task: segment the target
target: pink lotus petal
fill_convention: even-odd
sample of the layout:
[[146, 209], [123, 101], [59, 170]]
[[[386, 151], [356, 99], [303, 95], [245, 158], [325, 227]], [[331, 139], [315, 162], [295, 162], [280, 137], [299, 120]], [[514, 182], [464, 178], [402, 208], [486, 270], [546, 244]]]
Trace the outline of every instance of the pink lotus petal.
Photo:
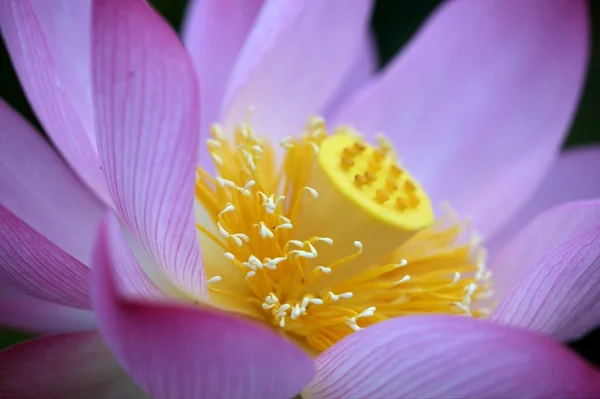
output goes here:
[[541, 214], [522, 230], [513, 236], [511, 240], [491, 261], [490, 268], [494, 274], [494, 284], [495, 298], [501, 300], [508, 294], [523, 277], [527, 268], [536, 262], [553, 248], [581, 232], [590, 228], [600, 222], [600, 199], [563, 204]]
[[404, 51], [378, 79], [342, 106], [334, 122], [353, 124], [366, 133], [385, 132], [394, 143], [404, 164], [419, 178], [434, 200], [448, 200], [458, 211], [472, 214], [476, 225], [485, 235], [492, 234], [533, 193], [552, 163], [567, 131], [577, 105], [587, 65], [588, 39], [587, 4], [581, 0], [558, 0], [550, 2], [543, 0], [446, 1], [426, 24]]
[[80, 398], [93, 399], [120, 398], [135, 399], [148, 398], [122, 370], [96, 332], [80, 332], [38, 338], [18, 344], [0, 352], [0, 398], [53, 399]]
[[108, 233], [109, 225], [105, 222], [101, 228], [94, 258], [94, 279], [93, 298], [100, 329], [108, 345], [124, 368], [140, 386], [144, 387], [154, 398], [229, 398], [290, 398], [299, 392], [314, 376], [312, 360], [298, 348], [287, 342], [272, 331], [218, 311], [203, 307], [188, 307], [164, 304], [158, 305], [145, 302], [137, 303], [124, 300], [116, 296], [112, 271], [121, 261], [112, 250]]
[[563, 341], [578, 339], [592, 329], [600, 325], [600, 222], [593, 227], [581, 233], [556, 247], [528, 269], [523, 277], [512, 291], [501, 303], [492, 319], [500, 323], [541, 332]]
[[89, 57], [90, 25], [90, 0], [73, 2], [69, 0], [60, 0], [49, 2], [45, 0], [7, 0], [0, 2], [0, 25], [2, 29], [2, 35], [19, 78], [30, 103], [41, 123], [61, 152], [83, 180], [105, 201], [109, 199], [105, 182], [96, 153], [90, 91], [90, 61]]
[[351, 335], [316, 358], [317, 376], [305, 391], [313, 398], [541, 398], [592, 398], [600, 396], [600, 373], [568, 350], [547, 337], [470, 318], [442, 316], [402, 317], [383, 322]]
[[57, 247], [44, 237], [32, 229], [0, 204], [0, 261], [0, 279], [8, 281], [32, 296], [59, 304], [84, 309], [89, 309], [89, 287], [90, 269]]
[[192, 63], [175, 34], [156, 12], [143, 0], [98, 0], [93, 3], [93, 30], [94, 102], [96, 110], [98, 142], [100, 155], [116, 210], [128, 228], [174, 282], [186, 289], [200, 295], [204, 294], [205, 284], [193, 212], [194, 190], [198, 143], [198, 114], [197, 83]]
[[369, 22], [371, 0], [332, 0], [316, 2], [309, 0], [297, 0], [292, 2], [280, 1], [266, 2], [257, 18], [256, 24], [239, 56], [225, 95], [222, 112], [224, 127], [229, 128], [247, 120], [249, 107], [255, 107], [250, 120], [259, 134], [269, 136], [275, 140], [301, 131], [310, 115], [321, 113], [328, 100], [333, 96], [353, 62], [358, 48]]
[[105, 217], [106, 221], [104, 222], [107, 230], [106, 235], [107, 245], [110, 250], [119, 261], [118, 267], [114, 268], [120, 290], [125, 297], [132, 298], [150, 300], [163, 300], [168, 298], [147, 275], [142, 268], [128, 244], [118, 221], [110, 210]]
[[350, 68], [346, 73], [342, 82], [337, 89], [336, 93], [330, 98], [323, 114], [327, 121], [329, 116], [333, 115], [339, 106], [354, 94], [374, 77], [376, 73], [378, 64], [378, 58], [375, 39], [369, 26], [363, 34], [363, 39], [359, 44], [353, 65]]
[[571, 149], [561, 154], [547, 174], [545, 180], [532, 197], [525, 205], [508, 223], [504, 225], [501, 231], [493, 237], [487, 247], [491, 254], [496, 252], [517, 232], [526, 225], [539, 213], [551, 207], [565, 202], [596, 198], [600, 198], [600, 179], [597, 174], [600, 169], [600, 145]]
[[98, 225], [102, 216], [104, 206], [87, 188], [41, 136], [19, 115], [8, 105], [0, 99], [0, 175], [0, 203], [16, 216], [60, 248], [85, 264], [89, 264], [92, 247]]
[[95, 315], [90, 311], [68, 307], [41, 300], [25, 293], [5, 282], [0, 282], [0, 326], [35, 333], [51, 333], [68, 332], [94, 329], [96, 325]]
[[[191, 56], [201, 85], [199, 89], [201, 106], [200, 119], [200, 129], [202, 137], [207, 137], [210, 125], [218, 121], [223, 94], [229, 77], [239, 52], [242, 47], [259, 11], [263, 4], [263, 0], [192, 0], [188, 5], [188, 9], [184, 20], [182, 38]], [[206, 168], [213, 169], [212, 161], [206, 152], [201, 152], [202, 165]], [[206, 148], [203, 142], [201, 148]]]

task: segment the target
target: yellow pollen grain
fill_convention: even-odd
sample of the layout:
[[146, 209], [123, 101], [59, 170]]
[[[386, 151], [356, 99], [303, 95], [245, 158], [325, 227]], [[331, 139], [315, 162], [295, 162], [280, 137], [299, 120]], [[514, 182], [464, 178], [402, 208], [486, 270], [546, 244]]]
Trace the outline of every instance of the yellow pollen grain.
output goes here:
[[214, 125], [207, 143], [216, 171], [213, 175], [200, 168], [197, 174], [195, 209], [211, 301], [216, 306], [262, 321], [286, 335], [314, 354], [322, 351], [349, 334], [389, 318], [415, 314], [456, 314], [482, 317], [488, 310], [474, 306], [477, 300], [490, 293], [490, 274], [485, 268], [485, 252], [467, 224], [450, 212], [435, 220], [429, 199], [418, 183], [398, 161], [390, 143], [383, 137], [377, 137], [377, 144], [370, 144], [349, 127], [340, 127], [332, 133], [328, 132], [323, 118], [310, 118], [304, 133], [283, 139], [279, 144], [284, 154], [283, 158], [276, 156], [275, 145], [256, 134], [249, 123], [244, 123], [229, 135], [218, 125]]

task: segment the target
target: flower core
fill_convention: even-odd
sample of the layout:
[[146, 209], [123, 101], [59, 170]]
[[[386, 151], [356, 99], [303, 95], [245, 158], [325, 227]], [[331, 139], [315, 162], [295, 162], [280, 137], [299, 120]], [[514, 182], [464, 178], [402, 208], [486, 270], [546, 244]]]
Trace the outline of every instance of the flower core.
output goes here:
[[468, 231], [468, 225], [450, 213], [435, 220], [429, 199], [421, 187], [399, 163], [389, 142], [380, 136], [376, 145], [368, 143], [351, 127], [341, 127], [329, 134], [322, 118], [311, 118], [304, 132], [296, 137], [285, 138], [280, 142], [284, 155], [280, 160], [270, 142], [258, 138], [248, 123], [239, 126], [232, 137], [225, 136], [220, 126], [214, 125], [208, 145], [216, 171], [214, 176], [199, 167], [196, 188], [196, 211], [211, 301], [218, 306], [265, 322], [319, 353], [352, 332], [389, 318], [412, 314], [442, 313], [482, 316], [486, 310], [472, 307], [472, 300], [489, 294], [489, 272], [485, 270], [485, 253], [476, 237]]

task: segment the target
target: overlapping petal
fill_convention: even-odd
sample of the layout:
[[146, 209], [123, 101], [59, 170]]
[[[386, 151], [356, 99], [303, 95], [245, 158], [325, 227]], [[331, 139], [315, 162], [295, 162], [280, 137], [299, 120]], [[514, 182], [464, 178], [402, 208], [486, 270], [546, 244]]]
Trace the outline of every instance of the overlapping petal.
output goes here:
[[558, 245], [576, 235], [600, 223], [600, 200], [583, 201], [563, 204], [542, 213], [523, 229], [512, 237], [508, 244], [493, 258], [490, 264], [490, 268], [494, 274], [494, 289], [495, 297], [501, 301], [519, 282], [529, 267]]
[[[183, 26], [182, 38], [195, 66], [198, 78], [201, 83], [199, 88], [201, 108], [200, 117], [200, 132], [205, 138], [208, 133], [211, 124], [219, 121], [221, 104], [225, 88], [239, 52], [244, 44], [257, 15], [263, 4], [264, 0], [194, 0], [189, 2]], [[206, 152], [201, 152], [201, 161], [204, 167], [211, 168], [211, 160]], [[201, 149], [206, 149], [205, 145], [201, 142]]]
[[492, 318], [497, 322], [541, 332], [563, 341], [577, 339], [600, 324], [600, 241], [600, 220], [596, 225], [557, 246], [526, 271], [523, 277], [507, 297], [503, 300]]
[[101, 228], [95, 253], [94, 272], [94, 306], [99, 322], [99, 328], [109, 346], [119, 361], [137, 383], [155, 398], [275, 398], [292, 397], [313, 378], [314, 371], [311, 359], [298, 348], [267, 329], [218, 311], [202, 307], [188, 307], [163, 304], [138, 303], [123, 300], [116, 293], [112, 270], [119, 265], [120, 260], [109, 235], [110, 214]]
[[0, 352], [0, 398], [42, 398], [53, 399], [76, 398], [105, 399], [110, 398], [126, 398], [137, 399], [148, 398], [123, 371], [96, 332], [81, 332], [41, 337], [15, 345]]
[[97, 124], [98, 149], [116, 210], [125, 224], [163, 269], [167, 275], [183, 288], [202, 295], [206, 289], [193, 213], [194, 190], [198, 144], [199, 110], [197, 82], [192, 63], [175, 33], [144, 0], [95, 0], [93, 4], [93, 94]]
[[8, 0], [0, 2], [0, 23], [2, 35], [21, 83], [31, 105], [44, 128], [70, 164], [84, 181], [105, 201], [109, 202], [105, 181], [101, 170], [96, 151], [93, 116], [91, 97], [90, 66], [90, 0], [75, 1], [61, 0], [49, 2], [44, 0]]
[[587, 65], [588, 41], [587, 4], [581, 0], [560, 0], [549, 2], [542, 0], [490, 0], [486, 1], [455, 1], [443, 3], [412, 41], [380, 77], [344, 105], [334, 119], [336, 123], [353, 124], [365, 133], [383, 132], [391, 138], [400, 154], [403, 162], [421, 181], [435, 200], [449, 200], [457, 210], [471, 214], [479, 230], [486, 235], [492, 234], [533, 193], [552, 163], [566, 133], [578, 101]]
[[324, 109], [323, 114], [327, 121], [331, 115], [333, 115], [339, 106], [345, 102], [354, 94], [374, 77], [377, 70], [378, 62], [378, 58], [375, 40], [369, 26], [364, 32], [362, 40], [358, 46], [353, 65], [350, 67], [341, 83], [338, 87], [335, 94], [328, 100], [328, 104]]
[[[222, 119], [228, 129], [250, 118], [254, 128], [261, 134], [276, 140], [285, 136], [298, 134], [304, 126], [309, 115], [321, 113], [335, 92], [355, 60], [356, 54], [368, 26], [371, 7], [371, 0], [333, 0], [322, 2], [300, 0], [291, 2], [267, 1], [258, 16], [255, 24], [238, 58], [225, 94]], [[250, 106], [254, 110], [249, 114]]]
[[38, 298], [59, 304], [84, 309], [89, 309], [90, 294], [89, 289], [90, 269], [86, 266], [53, 244], [46, 238], [31, 228], [0, 204], [0, 270], [0, 278], [6, 280], [27, 293]]
[[548, 337], [475, 319], [447, 316], [426, 317], [405, 317], [389, 320], [350, 335], [316, 358], [317, 376], [305, 391], [313, 398], [496, 398], [553, 397], [590, 398], [600, 396], [600, 372]]
[[[123, 295], [130, 298], [149, 300], [166, 300], [169, 296], [162, 290], [161, 290], [139, 263], [138, 258], [131, 249], [124, 233], [117, 219], [113, 217], [106, 222], [107, 235], [106, 236], [115, 257], [119, 259], [119, 266], [115, 271], [117, 278], [117, 283]], [[160, 284], [164, 283], [167, 284], [165, 277], [158, 276], [154, 278]], [[172, 293], [173, 289], [170, 285], [166, 287], [165, 291]]]
[[35, 130], [4, 101], [0, 100], [0, 203], [16, 216], [60, 248], [83, 263], [89, 263], [92, 247], [98, 224], [102, 216], [104, 206], [88, 189]]
[[527, 203], [502, 228], [500, 232], [491, 237], [491, 241], [487, 246], [492, 256], [505, 244], [509, 241], [511, 237], [530, 222], [537, 214], [554, 206], [570, 201], [600, 198], [600, 180], [597, 175], [600, 168], [600, 146], [589, 145], [582, 147], [568, 150], [560, 155], [546, 176], [543, 182]]
[[92, 311], [73, 308], [42, 300], [27, 294], [6, 282], [0, 282], [0, 326], [35, 333], [54, 333], [87, 330], [95, 328], [96, 324], [94, 315]]

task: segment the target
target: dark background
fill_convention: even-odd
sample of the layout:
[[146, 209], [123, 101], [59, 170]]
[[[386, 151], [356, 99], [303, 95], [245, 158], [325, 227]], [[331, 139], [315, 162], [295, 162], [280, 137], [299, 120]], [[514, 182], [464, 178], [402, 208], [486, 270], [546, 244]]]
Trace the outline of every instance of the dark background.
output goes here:
[[[372, 22], [379, 51], [380, 65], [385, 65], [407, 41], [425, 19], [441, 1], [437, 0], [377, 0]], [[600, 99], [600, 1], [590, 1], [590, 10], [592, 25], [592, 56], [586, 86], [580, 106], [565, 146], [574, 146], [600, 142], [600, 115], [597, 110]], [[22, 114], [39, 127], [34, 115], [29, 107], [12, 68], [5, 48], [2, 42], [0, 49], [0, 68], [2, 83], [0, 87], [0, 96], [10, 103]], [[187, 0], [151, 0], [150, 2], [166, 17], [175, 28], [179, 28]], [[600, 366], [600, 351], [593, 349], [594, 345], [600, 343], [600, 328], [580, 340], [569, 345], [594, 363]], [[16, 332], [0, 330], [0, 349], [28, 336]], [[335, 24], [335, 18], [330, 22]]]

